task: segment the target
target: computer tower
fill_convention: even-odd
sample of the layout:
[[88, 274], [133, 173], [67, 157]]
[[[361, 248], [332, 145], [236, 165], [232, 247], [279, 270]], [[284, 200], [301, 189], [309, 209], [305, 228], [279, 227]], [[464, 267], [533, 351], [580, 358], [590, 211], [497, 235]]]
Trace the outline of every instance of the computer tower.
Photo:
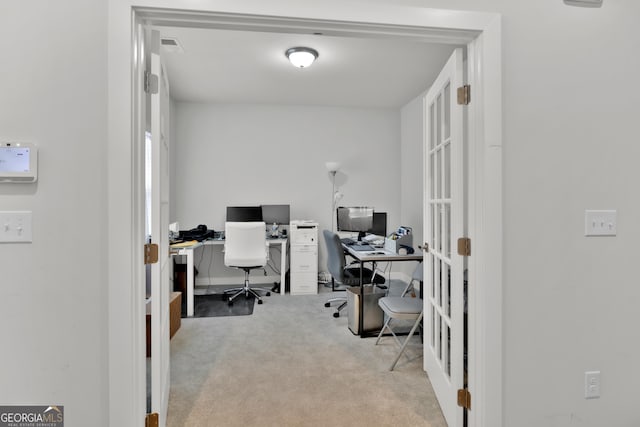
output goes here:
[[318, 224], [310, 221], [291, 221], [289, 229], [290, 255], [290, 295], [314, 294], [318, 294]]

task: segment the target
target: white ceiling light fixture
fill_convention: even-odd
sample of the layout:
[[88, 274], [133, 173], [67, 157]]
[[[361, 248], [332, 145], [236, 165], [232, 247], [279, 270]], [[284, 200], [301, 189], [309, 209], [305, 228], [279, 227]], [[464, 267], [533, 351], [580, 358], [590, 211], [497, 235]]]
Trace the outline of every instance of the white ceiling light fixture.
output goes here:
[[311, 48], [305, 47], [295, 47], [288, 49], [285, 53], [286, 56], [293, 65], [299, 68], [304, 68], [308, 67], [316, 60], [319, 55], [317, 51]]

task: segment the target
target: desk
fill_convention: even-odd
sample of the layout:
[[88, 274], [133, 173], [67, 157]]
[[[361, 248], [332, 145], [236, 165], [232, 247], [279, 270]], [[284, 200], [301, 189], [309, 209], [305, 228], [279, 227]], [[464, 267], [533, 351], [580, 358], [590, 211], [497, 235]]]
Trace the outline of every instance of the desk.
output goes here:
[[[350, 256], [359, 262], [360, 266], [360, 283], [362, 284], [364, 263], [369, 262], [375, 263], [379, 262], [422, 261], [423, 259], [423, 255], [421, 251], [410, 255], [402, 255], [384, 250], [385, 249], [376, 249], [373, 251], [361, 251], [355, 250], [352, 246], [343, 244], [343, 247], [348, 254]], [[365, 333], [364, 328], [364, 295], [361, 294], [359, 300], [359, 313], [358, 334], [363, 338], [367, 336], [371, 336], [376, 333]]]
[[[194, 313], [194, 277], [193, 273], [194, 261], [194, 251], [198, 248], [210, 245], [216, 246], [220, 246], [224, 245], [225, 241], [221, 239], [212, 239], [197, 242], [192, 245], [184, 247], [175, 247], [171, 248], [172, 253], [176, 255], [185, 255], [187, 263], [186, 268], [186, 282], [187, 293], [186, 297], [187, 305], [187, 316], [192, 317]], [[281, 275], [281, 284], [280, 287], [282, 295], [285, 289], [286, 264], [287, 254], [287, 238], [268, 238], [267, 242], [270, 246], [281, 245], [281, 265], [280, 269]]]

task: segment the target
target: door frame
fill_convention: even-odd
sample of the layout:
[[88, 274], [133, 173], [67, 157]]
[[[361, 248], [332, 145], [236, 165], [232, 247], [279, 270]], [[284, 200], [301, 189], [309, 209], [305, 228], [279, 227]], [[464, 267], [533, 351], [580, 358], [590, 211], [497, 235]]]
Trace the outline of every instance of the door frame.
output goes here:
[[198, 2], [199, 9], [174, 0], [109, 0], [108, 47], [108, 228], [108, 355], [110, 378], [108, 388], [110, 425], [140, 425], [146, 413], [144, 347], [144, 271], [142, 259], [144, 205], [143, 148], [139, 142], [145, 119], [141, 115], [142, 73], [135, 48], [144, 26], [188, 25], [211, 28], [259, 29], [263, 31], [298, 31], [302, 28], [322, 28], [326, 33], [369, 36], [383, 35], [450, 44], [467, 44], [468, 81], [472, 88], [471, 102], [468, 107], [468, 188], [469, 236], [472, 240], [472, 254], [468, 261], [469, 301], [469, 389], [472, 394], [472, 408], [469, 414], [469, 426], [502, 426], [502, 279], [502, 89], [501, 16], [494, 13], [444, 10], [398, 5], [370, 4], [366, 6], [329, 0], [313, 7], [290, 0], [275, 0], [268, 3], [222, 0]]

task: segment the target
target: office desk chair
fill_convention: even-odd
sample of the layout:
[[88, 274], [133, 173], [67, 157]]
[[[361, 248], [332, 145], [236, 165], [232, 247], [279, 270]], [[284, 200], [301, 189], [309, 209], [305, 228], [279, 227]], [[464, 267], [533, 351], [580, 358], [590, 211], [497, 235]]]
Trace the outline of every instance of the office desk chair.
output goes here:
[[[360, 286], [360, 269], [359, 265], [347, 265], [344, 250], [340, 239], [338, 235], [328, 230], [323, 230], [323, 234], [327, 249], [327, 268], [331, 274], [332, 286], [332, 290], [345, 291], [347, 286]], [[372, 284], [381, 285], [385, 283], [385, 278], [380, 275], [376, 275], [375, 271], [365, 268], [363, 271], [363, 284]], [[335, 297], [331, 298], [325, 303], [325, 307], [330, 307], [332, 303], [336, 302], [340, 303], [333, 315], [337, 319], [340, 315], [340, 311], [346, 307], [347, 303], [346, 295], [342, 297]], [[336, 282], [343, 287], [336, 289]]]
[[266, 240], [266, 227], [264, 222], [225, 222], [224, 262], [226, 266], [241, 269], [245, 271], [244, 286], [225, 290], [225, 294], [232, 293], [228, 300], [229, 305], [233, 305], [233, 300], [243, 293], [247, 297], [252, 294], [256, 299], [259, 305], [263, 303], [262, 299], [256, 291], [264, 291], [266, 296], [270, 296], [269, 290], [262, 288], [251, 288], [249, 282], [249, 274], [252, 269], [264, 268], [267, 262], [269, 252], [268, 243]]
[[[377, 345], [386, 329], [390, 331], [395, 341], [400, 347], [400, 349], [389, 369], [391, 371], [393, 370], [404, 351], [409, 341], [422, 321], [424, 311], [422, 298], [408, 297], [406, 295], [413, 286], [415, 281], [419, 282], [423, 281], [423, 264], [421, 261], [414, 271], [411, 279], [400, 296], [386, 296], [379, 299], [378, 304], [384, 312], [387, 318], [376, 340], [375, 345]], [[402, 344], [389, 324], [394, 319], [414, 321], [410, 332]]]

